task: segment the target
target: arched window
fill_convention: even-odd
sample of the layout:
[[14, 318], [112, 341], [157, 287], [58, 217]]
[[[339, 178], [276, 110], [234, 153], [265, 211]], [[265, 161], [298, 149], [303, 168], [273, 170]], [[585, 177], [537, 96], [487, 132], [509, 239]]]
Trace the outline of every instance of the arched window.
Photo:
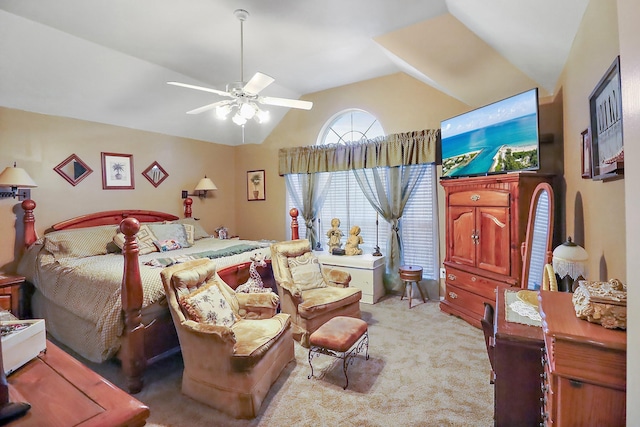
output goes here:
[[[365, 254], [373, 253], [377, 244], [384, 255], [386, 253], [389, 225], [381, 217], [377, 228], [378, 215], [360, 189], [351, 171], [331, 172], [331, 181], [327, 196], [319, 214], [318, 240], [323, 250], [328, 250], [328, 238], [325, 233], [330, 229], [332, 218], [338, 218], [341, 223], [340, 228], [344, 234], [342, 241], [344, 247], [350, 228], [355, 225], [360, 227], [364, 243], [360, 246]], [[438, 247], [437, 204], [435, 184], [436, 180], [435, 165], [425, 165], [428, 169], [421, 184], [415, 189], [405, 208], [402, 219], [403, 239], [402, 244], [405, 262], [423, 267], [424, 278], [437, 279], [439, 263]], [[365, 111], [357, 109], [349, 109], [336, 114], [327, 121], [318, 135], [317, 145], [338, 144], [368, 140], [385, 135], [383, 128], [375, 116]], [[287, 211], [294, 206], [292, 198], [287, 194]], [[301, 239], [306, 237], [306, 227], [300, 226], [299, 230]]]
[[317, 145], [338, 144], [343, 144], [349, 142], [355, 142], [363, 140], [372, 139], [384, 135], [383, 129], [377, 118], [365, 111], [357, 109], [349, 109], [333, 116], [325, 125], [318, 136]]

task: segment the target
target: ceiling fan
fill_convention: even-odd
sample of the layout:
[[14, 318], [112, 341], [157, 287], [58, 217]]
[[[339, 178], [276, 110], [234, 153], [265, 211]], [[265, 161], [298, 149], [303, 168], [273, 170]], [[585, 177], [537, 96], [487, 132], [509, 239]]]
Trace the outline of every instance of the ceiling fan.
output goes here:
[[313, 102], [265, 96], [258, 95], [261, 91], [274, 82], [273, 78], [265, 74], [258, 72], [245, 84], [243, 70], [244, 66], [243, 59], [243, 24], [250, 14], [245, 9], [236, 9], [234, 14], [240, 22], [241, 53], [240, 58], [240, 81], [227, 84], [226, 91], [172, 81], [167, 83], [171, 85], [212, 93], [232, 99], [219, 101], [188, 111], [187, 114], [197, 114], [214, 109], [218, 118], [225, 119], [233, 112], [232, 121], [238, 125], [243, 126], [249, 120], [253, 118], [259, 123], [265, 123], [269, 118], [269, 112], [261, 109], [258, 104], [270, 105], [308, 110], [312, 108]]

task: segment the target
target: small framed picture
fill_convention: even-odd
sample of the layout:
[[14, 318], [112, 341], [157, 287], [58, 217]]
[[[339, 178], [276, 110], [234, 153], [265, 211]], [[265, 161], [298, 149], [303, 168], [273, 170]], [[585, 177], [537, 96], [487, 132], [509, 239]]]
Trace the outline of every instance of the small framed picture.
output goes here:
[[101, 152], [102, 162], [102, 173], [103, 189], [135, 189], [134, 182], [133, 157], [131, 154], [122, 154]]
[[592, 179], [592, 169], [591, 164], [592, 160], [591, 149], [592, 148], [591, 143], [590, 132], [588, 128], [581, 133], [581, 141], [582, 145], [581, 156], [581, 163], [582, 167], [581, 170], [581, 174], [582, 178], [587, 179]]
[[247, 201], [253, 201], [266, 200], [265, 189], [265, 170], [254, 170], [247, 172]]
[[142, 174], [153, 186], [157, 188], [169, 175], [163, 167], [156, 161], [155, 161], [145, 169]]

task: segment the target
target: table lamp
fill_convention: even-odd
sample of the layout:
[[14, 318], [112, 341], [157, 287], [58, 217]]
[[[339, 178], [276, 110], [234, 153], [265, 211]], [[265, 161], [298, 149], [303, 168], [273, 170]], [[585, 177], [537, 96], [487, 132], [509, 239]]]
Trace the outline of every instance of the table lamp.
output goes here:
[[588, 254], [584, 248], [574, 243], [569, 236], [567, 241], [555, 248], [552, 257], [552, 263], [554, 271], [560, 277], [559, 286], [559, 290], [567, 292], [573, 292], [578, 283], [578, 280], [584, 280], [586, 275]]

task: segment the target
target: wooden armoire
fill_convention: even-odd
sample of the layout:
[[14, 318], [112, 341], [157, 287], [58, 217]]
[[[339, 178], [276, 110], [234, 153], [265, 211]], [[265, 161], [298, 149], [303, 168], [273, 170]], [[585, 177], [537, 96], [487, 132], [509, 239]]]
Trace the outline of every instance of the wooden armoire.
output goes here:
[[484, 301], [495, 305], [496, 287], [519, 287], [522, 267], [521, 245], [525, 238], [531, 197], [536, 185], [542, 182], [552, 183], [552, 175], [529, 172], [520, 172], [485, 176], [442, 179], [440, 183], [445, 191], [446, 244], [445, 269], [445, 299], [439, 304], [442, 311], [458, 316], [476, 327], [480, 327], [480, 321], [484, 313]]

